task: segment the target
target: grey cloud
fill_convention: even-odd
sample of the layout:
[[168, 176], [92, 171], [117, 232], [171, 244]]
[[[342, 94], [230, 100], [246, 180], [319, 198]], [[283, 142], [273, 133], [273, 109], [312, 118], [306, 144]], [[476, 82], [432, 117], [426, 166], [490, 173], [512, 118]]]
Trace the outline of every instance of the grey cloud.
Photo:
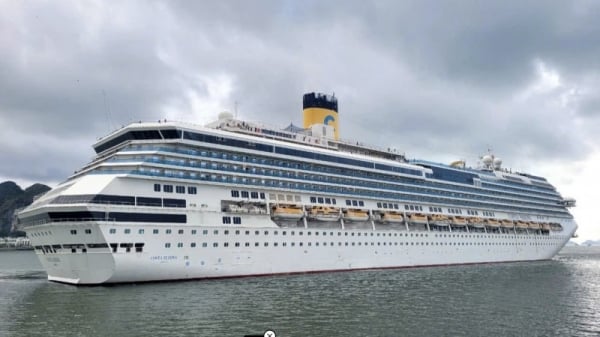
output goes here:
[[[59, 157], [65, 169], [49, 165], [45, 172], [29, 173], [28, 178], [61, 180], [91, 155], [90, 142], [112, 128], [132, 120], [153, 120], [164, 117], [166, 109], [177, 109], [183, 117], [197, 113], [217, 115], [218, 111], [195, 112], [186, 92], [190, 91], [207, 100], [213, 99], [206, 78], [231, 77], [231, 91], [220, 109], [231, 109], [237, 100], [241, 117], [283, 126], [291, 121], [301, 123], [301, 95], [307, 91], [335, 92], [340, 100], [341, 136], [398, 149], [411, 157], [419, 156], [446, 159], [470, 153], [477, 155], [491, 145], [508, 161], [580, 158], [586, 153], [585, 138], [590, 136], [592, 125], [577, 125], [560, 105], [549, 104], [560, 92], [536, 95], [521, 102], [514, 98], [537, 79], [535, 62], [542, 61], [557, 72], [568, 86], [590, 86], [589, 92], [596, 92], [595, 82], [586, 80], [587, 75], [598, 70], [600, 25], [592, 18], [596, 3], [532, 2], [372, 2], [360, 1], [336, 2], [311, 1], [153, 2], [51, 4], [32, 2], [0, 7], [0, 110], [0, 123], [13, 125], [19, 132], [52, 135], [64, 142], [37, 152], [6, 150], [0, 155], [16, 159], [0, 167], [0, 175], [7, 176], [38, 159], [41, 166]], [[596, 103], [591, 93], [568, 106], [579, 119], [593, 119]], [[66, 151], [76, 142], [78, 151]], [[2, 142], [16, 142], [2, 137]]]

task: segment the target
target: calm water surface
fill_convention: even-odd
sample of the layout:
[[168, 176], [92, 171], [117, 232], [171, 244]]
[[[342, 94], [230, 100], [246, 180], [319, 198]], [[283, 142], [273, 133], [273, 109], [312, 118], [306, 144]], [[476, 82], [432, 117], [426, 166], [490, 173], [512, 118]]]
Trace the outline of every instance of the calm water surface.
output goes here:
[[551, 261], [538, 262], [352, 272], [220, 280], [89, 287], [76, 287], [48, 282], [33, 252], [0, 252], [0, 336], [238, 336], [261, 333], [270, 327], [280, 336], [600, 336], [600, 248], [568, 247]]

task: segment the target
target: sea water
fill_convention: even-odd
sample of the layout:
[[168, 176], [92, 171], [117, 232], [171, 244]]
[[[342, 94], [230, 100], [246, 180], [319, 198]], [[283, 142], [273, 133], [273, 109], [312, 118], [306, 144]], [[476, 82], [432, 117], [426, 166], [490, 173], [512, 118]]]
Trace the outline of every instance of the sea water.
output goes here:
[[546, 261], [385, 270], [378, 270], [195, 281], [80, 287], [49, 282], [33, 251], [0, 252], [0, 336], [228, 336], [261, 335], [270, 328], [279, 336], [600, 336], [600, 248], [566, 247], [552, 260]]

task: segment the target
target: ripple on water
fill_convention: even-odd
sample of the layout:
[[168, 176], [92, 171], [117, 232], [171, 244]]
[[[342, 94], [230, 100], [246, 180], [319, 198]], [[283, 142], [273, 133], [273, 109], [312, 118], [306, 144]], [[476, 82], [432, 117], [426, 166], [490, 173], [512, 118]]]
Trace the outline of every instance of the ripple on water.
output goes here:
[[31, 336], [122, 336], [164, 335], [177, 336], [224, 335], [239, 336], [272, 328], [281, 336], [401, 336], [478, 336], [491, 335], [514, 336], [597, 336], [600, 332], [600, 255], [578, 253], [562, 254], [552, 261], [392, 270], [377, 270], [352, 272], [134, 285], [87, 287], [77, 287], [47, 282], [44, 273], [34, 268], [28, 271], [0, 270], [0, 295], [7, 299], [0, 308], [0, 335]]

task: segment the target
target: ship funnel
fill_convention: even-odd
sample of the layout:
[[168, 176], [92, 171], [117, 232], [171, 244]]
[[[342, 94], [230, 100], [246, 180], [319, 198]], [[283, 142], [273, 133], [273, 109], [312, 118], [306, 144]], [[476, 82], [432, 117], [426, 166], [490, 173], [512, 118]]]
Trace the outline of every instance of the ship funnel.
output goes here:
[[303, 123], [304, 128], [309, 128], [313, 125], [318, 124], [324, 124], [333, 127], [335, 140], [339, 139], [338, 114], [338, 103], [336, 97], [320, 93], [316, 93], [308, 93], [303, 96]]

